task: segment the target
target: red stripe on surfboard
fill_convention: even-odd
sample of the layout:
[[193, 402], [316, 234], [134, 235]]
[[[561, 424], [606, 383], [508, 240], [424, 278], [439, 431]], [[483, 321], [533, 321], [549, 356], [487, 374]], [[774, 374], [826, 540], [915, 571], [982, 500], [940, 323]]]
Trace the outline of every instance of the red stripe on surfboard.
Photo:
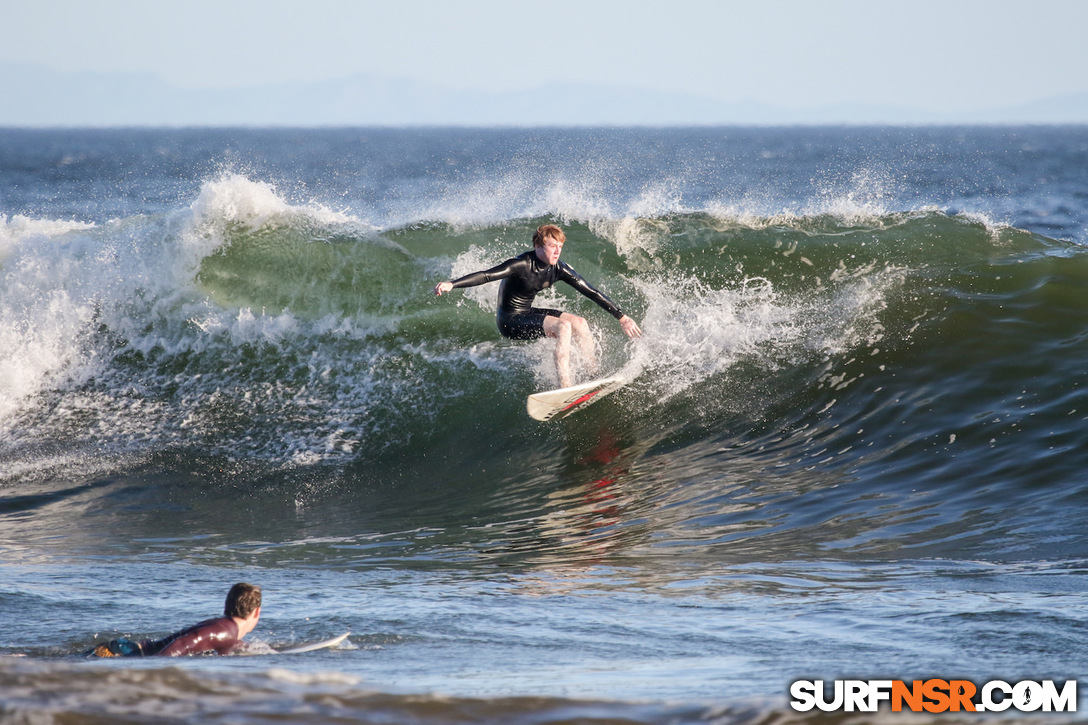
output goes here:
[[601, 392], [601, 390], [596, 390], [591, 392], [584, 395], [563, 408], [561, 409], [564, 411], [569, 410], [587, 401], [593, 397]]

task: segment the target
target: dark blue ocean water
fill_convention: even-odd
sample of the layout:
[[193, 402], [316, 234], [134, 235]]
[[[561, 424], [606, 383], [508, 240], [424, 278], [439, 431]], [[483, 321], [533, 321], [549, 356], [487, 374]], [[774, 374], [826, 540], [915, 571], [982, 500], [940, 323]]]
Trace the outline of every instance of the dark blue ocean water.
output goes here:
[[[1014, 128], [121, 130], [0, 130], [0, 720], [16, 722], [335, 722], [767, 721], [790, 717], [788, 687], [796, 679], [874, 678], [1067, 679], [1085, 675], [1088, 373], [1088, 128]], [[549, 343], [504, 342], [494, 329], [494, 285], [433, 297], [435, 282], [492, 265], [527, 248], [533, 228], [558, 222], [569, 236], [562, 256], [642, 323], [645, 338], [630, 342], [606, 313], [562, 287], [540, 299], [588, 318], [604, 366], [633, 378], [624, 389], [575, 417], [542, 425], [525, 415], [525, 395], [556, 384]], [[157, 637], [217, 613], [230, 583], [261, 583], [266, 601], [249, 656], [93, 663], [79, 654], [112, 636]], [[350, 631], [346, 646], [306, 655], [274, 656], [270, 650]]]

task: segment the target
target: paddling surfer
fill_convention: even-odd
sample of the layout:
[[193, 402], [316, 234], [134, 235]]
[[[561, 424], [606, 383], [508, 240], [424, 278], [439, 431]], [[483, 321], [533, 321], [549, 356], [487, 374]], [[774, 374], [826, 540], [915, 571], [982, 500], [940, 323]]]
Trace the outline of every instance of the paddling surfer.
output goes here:
[[238, 582], [228, 592], [224, 609], [224, 616], [203, 621], [160, 640], [144, 640], [137, 642], [126, 638], [122, 638], [98, 645], [89, 654], [100, 657], [137, 656], [178, 656], [214, 652], [221, 655], [229, 654], [256, 625], [259, 619], [261, 610], [261, 590], [259, 586]]
[[570, 353], [572, 339], [592, 371], [597, 366], [593, 340], [586, 320], [578, 315], [553, 309], [531, 307], [535, 295], [559, 281], [563, 281], [613, 315], [619, 322], [624, 332], [631, 338], [641, 337], [642, 331], [636, 322], [622, 312], [614, 302], [584, 279], [568, 263], [558, 261], [565, 241], [565, 234], [557, 225], [541, 225], [533, 235], [533, 249], [487, 270], [475, 272], [451, 281], [442, 281], [433, 290], [439, 296], [453, 289], [480, 285], [501, 280], [498, 296], [497, 323], [500, 333], [506, 338], [528, 340], [550, 337], [556, 339], [555, 362], [561, 388], [571, 386]]

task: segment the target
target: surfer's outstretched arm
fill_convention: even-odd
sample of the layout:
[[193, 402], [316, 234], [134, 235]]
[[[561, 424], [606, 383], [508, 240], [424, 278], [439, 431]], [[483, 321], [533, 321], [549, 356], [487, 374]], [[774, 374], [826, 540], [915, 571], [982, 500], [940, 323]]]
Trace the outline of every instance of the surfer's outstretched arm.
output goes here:
[[632, 338], [642, 337], [642, 332], [638, 324], [631, 318], [622, 312], [616, 304], [606, 295], [588, 282], [569, 265], [564, 262], [559, 264], [560, 278], [573, 287], [583, 295], [614, 316], [619, 322], [625, 334]]
[[444, 281], [437, 284], [434, 289], [435, 294], [439, 296], [455, 288], [476, 286], [503, 279], [510, 276], [519, 260], [515, 258], [506, 261], [490, 269], [471, 273], [452, 281]]
[[624, 332], [631, 338], [640, 338], [642, 335], [642, 331], [638, 324], [633, 319], [626, 315], [624, 315], [618, 320]]

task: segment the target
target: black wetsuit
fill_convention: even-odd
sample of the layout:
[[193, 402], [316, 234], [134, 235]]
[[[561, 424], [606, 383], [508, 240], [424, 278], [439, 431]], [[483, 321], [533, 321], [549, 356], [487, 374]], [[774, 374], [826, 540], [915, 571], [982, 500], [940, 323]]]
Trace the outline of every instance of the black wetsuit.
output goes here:
[[91, 653], [101, 657], [128, 656], [176, 656], [214, 652], [221, 655], [229, 654], [239, 642], [239, 625], [230, 617], [225, 616], [204, 621], [160, 640], [145, 640], [138, 642], [123, 638], [99, 646]]
[[586, 281], [568, 264], [560, 260], [554, 266], [540, 260], [534, 249], [508, 260], [493, 268], [464, 276], [452, 282], [454, 288], [470, 287], [501, 280], [498, 296], [497, 323], [500, 332], [503, 336], [514, 339], [535, 339], [545, 336], [543, 325], [545, 317], [562, 315], [561, 311], [547, 308], [533, 308], [532, 303], [536, 294], [560, 281], [565, 282], [596, 303], [619, 320], [625, 315], [609, 298]]

